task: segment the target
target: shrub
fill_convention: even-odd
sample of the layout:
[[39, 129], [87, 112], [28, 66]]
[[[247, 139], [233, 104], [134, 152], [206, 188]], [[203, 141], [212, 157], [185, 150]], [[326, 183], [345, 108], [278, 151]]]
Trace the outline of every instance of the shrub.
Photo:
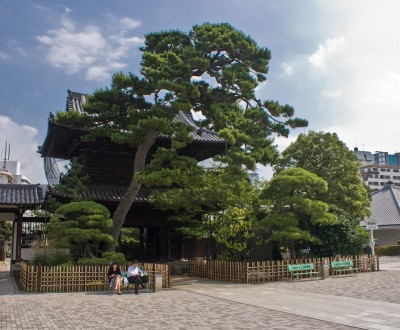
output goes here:
[[80, 258], [77, 262], [78, 265], [109, 265], [109, 261], [107, 259], [101, 258]]
[[125, 265], [126, 263], [126, 259], [124, 254], [122, 253], [108, 252], [104, 252], [102, 256], [102, 258], [107, 260], [110, 263], [114, 261], [118, 262], [119, 265]]
[[118, 262], [119, 265], [125, 265], [126, 263], [126, 259], [124, 255], [125, 254], [120, 253], [110, 252], [104, 252], [102, 256], [102, 258], [80, 258], [77, 263], [80, 265], [108, 265], [112, 262], [114, 261]]
[[58, 249], [54, 250], [50, 250], [44, 249], [44, 250], [36, 254], [34, 258], [32, 259], [30, 263], [34, 265], [42, 264], [44, 266], [57, 266], [62, 265], [71, 264], [71, 256], [62, 252]]
[[400, 246], [398, 245], [390, 245], [386, 246], [376, 246], [374, 250], [375, 250], [375, 254], [381, 256], [399, 256], [400, 254]]

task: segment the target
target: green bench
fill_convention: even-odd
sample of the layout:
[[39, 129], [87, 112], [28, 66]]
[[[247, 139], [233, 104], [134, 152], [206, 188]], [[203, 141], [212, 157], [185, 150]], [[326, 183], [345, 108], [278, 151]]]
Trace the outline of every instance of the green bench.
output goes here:
[[320, 273], [319, 272], [314, 270], [314, 266], [313, 262], [308, 264], [300, 264], [288, 265], [288, 270], [291, 276], [296, 277], [297, 281], [301, 275], [301, 277], [305, 276], [313, 278], [316, 277], [320, 277]]
[[357, 273], [359, 269], [354, 267], [353, 264], [353, 262], [349, 260], [343, 260], [341, 261], [332, 261], [330, 264], [333, 274], [334, 275], [341, 275], [345, 274], [352, 273], [356, 272]]

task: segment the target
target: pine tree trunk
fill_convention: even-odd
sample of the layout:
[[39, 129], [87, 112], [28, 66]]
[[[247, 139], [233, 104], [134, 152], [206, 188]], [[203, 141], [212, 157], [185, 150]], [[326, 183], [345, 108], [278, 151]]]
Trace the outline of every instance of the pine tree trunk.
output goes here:
[[149, 131], [145, 136], [142, 141], [138, 146], [136, 153], [135, 152], [133, 177], [125, 195], [118, 205], [116, 210], [113, 216], [113, 222], [112, 235], [114, 238], [115, 242], [112, 247], [113, 251], [115, 249], [121, 229], [124, 223], [125, 218], [137, 196], [138, 193], [142, 185], [137, 181], [136, 177], [136, 173], [144, 170], [146, 163], [146, 158], [150, 149], [153, 145], [160, 132], [156, 131]]

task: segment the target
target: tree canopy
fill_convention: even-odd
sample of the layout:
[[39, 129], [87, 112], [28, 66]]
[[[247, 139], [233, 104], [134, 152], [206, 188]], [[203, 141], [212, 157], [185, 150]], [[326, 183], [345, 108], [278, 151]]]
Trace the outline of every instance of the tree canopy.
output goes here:
[[328, 187], [325, 180], [310, 172], [301, 168], [291, 168], [280, 171], [269, 183], [268, 182], [260, 197], [268, 201], [269, 208], [266, 213], [266, 217], [262, 222], [266, 229], [270, 235], [270, 240], [277, 241], [283, 246], [290, 250], [292, 258], [296, 259], [296, 252], [299, 249], [298, 244], [304, 242], [308, 243], [321, 244], [320, 238], [312, 234], [312, 228], [316, 226], [323, 226], [335, 224], [337, 221], [337, 217], [329, 212], [329, 206], [325, 202], [318, 200], [318, 196], [327, 191]]
[[55, 119], [61, 123], [86, 129], [88, 134], [83, 138], [88, 141], [101, 137], [106, 137], [117, 143], [128, 144], [136, 148], [134, 163], [134, 176], [125, 196], [118, 206], [113, 216], [113, 237], [117, 238], [126, 216], [141, 186], [136, 174], [144, 170], [149, 152], [159, 134], [172, 137], [171, 147], [180, 148], [191, 142], [189, 132], [194, 129], [172, 119], [179, 111], [190, 112], [203, 119], [197, 125], [218, 133], [226, 141], [227, 147], [225, 153], [216, 158], [221, 162], [228, 163], [232, 166], [254, 169], [257, 163], [267, 164], [277, 157], [278, 153], [273, 142], [274, 134], [288, 136], [290, 128], [307, 126], [307, 121], [293, 117], [294, 109], [288, 105], [280, 105], [277, 101], [260, 99], [256, 95], [256, 87], [265, 81], [271, 52], [266, 48], [259, 47], [253, 39], [226, 23], [218, 24], [207, 23], [194, 26], [188, 33], [175, 30], [146, 34], [141, 65], [140, 75], [118, 73], [113, 76], [110, 87], [98, 90], [88, 97], [82, 114], [59, 112]]
[[295, 142], [291, 143], [283, 152], [279, 163], [276, 167], [277, 172], [284, 168], [299, 167], [305, 169], [317, 175], [325, 180], [328, 185], [328, 190], [322, 193], [318, 198], [345, 211], [358, 222], [366, 217], [369, 213], [370, 202], [367, 190], [361, 179], [359, 171], [359, 164], [355, 156], [339, 138], [336, 133], [328, 133], [311, 131], [306, 134], [300, 134]]
[[112, 243], [113, 237], [108, 233], [113, 224], [109, 212], [105, 206], [91, 201], [85, 201], [81, 202], [73, 202], [64, 205], [57, 209], [47, 226], [49, 239], [61, 246], [66, 246], [77, 252], [78, 257], [93, 257], [99, 254], [98, 250], [102, 244], [106, 245]]
[[326, 181], [329, 189], [318, 194], [317, 198], [327, 203], [331, 212], [338, 217], [338, 223], [333, 226], [315, 226], [311, 232], [324, 244], [308, 244], [307, 246], [314, 255], [323, 256], [341, 254], [354, 253], [361, 250], [362, 245], [366, 242], [365, 233], [359, 230], [359, 224], [370, 212], [370, 201], [367, 188], [362, 182], [359, 171], [359, 164], [355, 156], [339, 138], [335, 133], [315, 132], [311, 131], [306, 134], [300, 134], [296, 141], [283, 151], [282, 156], [276, 167], [278, 173], [286, 168], [300, 167], [317, 175]]

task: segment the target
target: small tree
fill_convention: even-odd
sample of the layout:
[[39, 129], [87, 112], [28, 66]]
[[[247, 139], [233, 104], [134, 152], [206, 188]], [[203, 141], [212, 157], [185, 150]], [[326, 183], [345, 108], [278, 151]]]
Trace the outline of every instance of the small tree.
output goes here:
[[61, 246], [68, 246], [73, 250], [78, 252], [78, 257], [94, 257], [99, 255], [99, 249], [102, 244], [112, 244], [113, 238], [109, 233], [112, 226], [112, 220], [106, 207], [97, 203], [90, 201], [84, 201], [82, 202], [73, 202], [64, 205], [57, 209], [55, 213], [47, 227], [49, 238]]

